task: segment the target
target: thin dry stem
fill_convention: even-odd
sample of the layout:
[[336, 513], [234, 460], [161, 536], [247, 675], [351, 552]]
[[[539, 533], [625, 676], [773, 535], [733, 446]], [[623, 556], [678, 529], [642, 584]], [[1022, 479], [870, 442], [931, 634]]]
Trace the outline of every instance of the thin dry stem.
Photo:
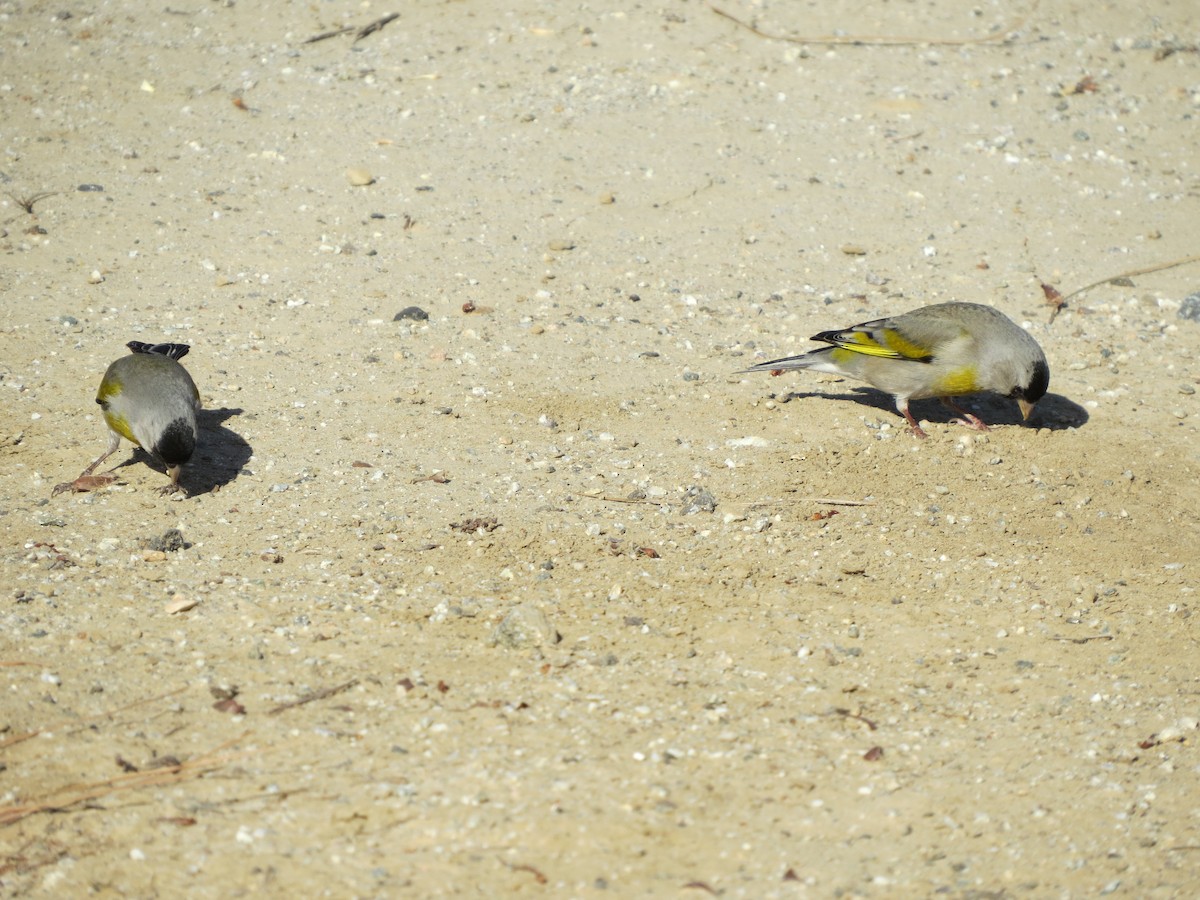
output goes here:
[[886, 36], [853, 36], [841, 35], [810, 37], [769, 33], [711, 4], [710, 9], [715, 13], [757, 36], [767, 39], [799, 44], [825, 45], [892, 46], [919, 46], [923, 45], [946, 46], [965, 46], [1004, 42], [1016, 31], [1020, 30], [1036, 11], [1041, 0], [1035, 0], [1028, 12], [1004, 29], [983, 37], [954, 39], [922, 37]]
[[246, 732], [187, 762], [152, 770], [134, 772], [101, 781], [83, 785], [68, 785], [52, 791], [48, 796], [68, 795], [59, 800], [42, 800], [36, 802], [0, 808], [0, 825], [8, 825], [42, 812], [61, 811], [115, 793], [175, 783], [202, 776], [221, 767], [230, 759], [244, 755], [244, 753], [220, 755], [224, 751], [245, 739], [250, 732]]
[[1129, 278], [1152, 273], [1200, 261], [1200, 255], [1194, 255], [1185, 258], [1119, 273], [1094, 282], [1070, 292], [1062, 297], [1061, 303], [1064, 304], [1071, 298], [1099, 286], [1104, 285], [1122, 278]]
[[48, 732], [52, 732], [70, 726], [72, 732], [88, 727], [94, 723], [113, 716], [118, 713], [179, 694], [188, 689], [185, 687], [137, 701], [100, 714], [89, 719], [81, 721], [77, 719], [62, 722], [33, 731], [17, 734], [0, 741], [0, 750]]

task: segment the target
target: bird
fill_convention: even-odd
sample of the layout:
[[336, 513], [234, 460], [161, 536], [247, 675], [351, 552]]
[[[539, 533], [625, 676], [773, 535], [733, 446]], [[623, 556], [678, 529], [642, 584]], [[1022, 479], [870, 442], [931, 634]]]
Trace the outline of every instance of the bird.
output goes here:
[[108, 427], [110, 440], [106, 451], [82, 472], [76, 480], [57, 485], [52, 493], [89, 491], [116, 481], [112, 472], [94, 476], [95, 470], [119, 448], [121, 438], [127, 439], [155, 456], [165, 464], [171, 482], [158, 490], [163, 494], [186, 492], [180, 481], [183, 466], [192, 458], [198, 439], [197, 415], [201, 407], [198, 389], [189, 373], [178, 361], [190, 351], [189, 345], [172, 343], [149, 344], [133, 341], [126, 345], [131, 352], [109, 365], [101, 381], [96, 398]]
[[770, 372], [775, 375], [791, 369], [811, 369], [863, 381], [892, 395], [912, 434], [922, 438], [927, 436], [909, 410], [909, 400], [937, 397], [960, 417], [951, 422], [984, 431], [989, 429], [981, 419], [957, 406], [951, 398], [979, 392], [993, 392], [1016, 400], [1024, 420], [1028, 420], [1035, 404], [1048, 392], [1049, 367], [1043, 350], [1032, 336], [997, 309], [978, 303], [949, 302], [921, 307], [899, 315], [867, 321], [842, 330], [820, 332], [810, 339], [831, 345], [802, 354], [756, 364], [742, 372]]

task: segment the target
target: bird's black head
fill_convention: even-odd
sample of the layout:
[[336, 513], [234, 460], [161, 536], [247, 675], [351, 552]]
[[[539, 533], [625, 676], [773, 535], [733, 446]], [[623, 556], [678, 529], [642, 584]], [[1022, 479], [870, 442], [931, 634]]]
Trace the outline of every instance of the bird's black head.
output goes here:
[[1041, 399], [1048, 392], [1049, 378], [1049, 369], [1045, 360], [1038, 360], [1034, 365], [1025, 384], [1017, 386], [1008, 396], [1013, 399], [1022, 400], [1031, 405]]
[[170, 423], [152, 449], [153, 453], [169, 466], [181, 465], [189, 461], [193, 454], [196, 443], [195, 434], [190, 424], [184, 418], [179, 418]]

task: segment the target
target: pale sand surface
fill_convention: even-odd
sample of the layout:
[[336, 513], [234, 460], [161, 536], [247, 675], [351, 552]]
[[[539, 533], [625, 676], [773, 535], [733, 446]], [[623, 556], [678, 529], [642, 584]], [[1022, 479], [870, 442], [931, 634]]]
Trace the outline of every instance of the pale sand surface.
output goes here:
[[[49, 4], [0, 1], [0, 582], [0, 888], [7, 896], [194, 897], [280, 896], [1191, 897], [1200, 892], [1197, 624], [1200, 325], [1177, 314], [1200, 280], [1192, 263], [1083, 292], [1051, 324], [1041, 282], [1062, 290], [1200, 253], [1200, 69], [1194, 4], [979, 4], [729, 3], [724, 9], [774, 35], [896, 35], [967, 43], [872, 46], [802, 44], [757, 35], [695, 1], [648, 4], [216, 2]], [[953, 425], [938, 403], [916, 403], [931, 437], [913, 439], [886, 397], [825, 375], [735, 375], [750, 363], [801, 351], [812, 333], [952, 298], [994, 304], [1036, 335], [1052, 364], [1051, 390], [1026, 428], [1011, 401], [984, 397], [969, 406], [997, 427], [984, 436]], [[123, 448], [119, 483], [98, 493], [50, 495], [104, 449], [106, 432], [93, 399], [100, 375], [128, 340], [183, 342], [207, 411], [186, 499], [160, 498], [163, 474]], [[401, 14], [365, 38], [307, 36]], [[166, 554], [145, 546], [172, 528], [188, 546]], [[493, 639], [505, 618], [530, 633], [525, 643]], [[429, 320], [392, 320], [415, 304]]]

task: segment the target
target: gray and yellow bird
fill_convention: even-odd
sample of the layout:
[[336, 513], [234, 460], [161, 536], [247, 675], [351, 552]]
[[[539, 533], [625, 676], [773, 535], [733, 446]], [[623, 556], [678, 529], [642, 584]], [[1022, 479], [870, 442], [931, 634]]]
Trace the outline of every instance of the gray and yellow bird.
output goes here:
[[110, 433], [109, 448], [74, 481], [57, 485], [53, 493], [93, 490], [116, 481], [114, 474], [92, 475], [99, 465], [118, 449], [122, 437], [148, 451], [164, 463], [171, 480], [169, 484], [158, 490], [164, 494], [185, 491], [180, 479], [182, 467], [192, 458], [198, 438], [197, 415], [201, 407], [198, 390], [187, 370], [178, 362], [190, 349], [189, 345], [168, 343], [152, 345], [133, 341], [126, 345], [133, 352], [113, 362], [105, 372], [96, 397]]
[[914, 436], [927, 436], [908, 409], [909, 400], [937, 397], [961, 417], [953, 422], [986, 431], [986, 423], [954, 404], [950, 398], [981, 392], [994, 392], [1016, 400], [1026, 421], [1037, 401], [1047, 393], [1050, 371], [1042, 348], [1030, 334], [993, 307], [972, 303], [950, 302], [919, 308], [897, 316], [865, 322], [840, 331], [826, 331], [811, 338], [831, 345], [804, 354], [756, 364], [743, 372], [780, 372], [791, 369], [811, 369], [863, 381], [892, 395]]

